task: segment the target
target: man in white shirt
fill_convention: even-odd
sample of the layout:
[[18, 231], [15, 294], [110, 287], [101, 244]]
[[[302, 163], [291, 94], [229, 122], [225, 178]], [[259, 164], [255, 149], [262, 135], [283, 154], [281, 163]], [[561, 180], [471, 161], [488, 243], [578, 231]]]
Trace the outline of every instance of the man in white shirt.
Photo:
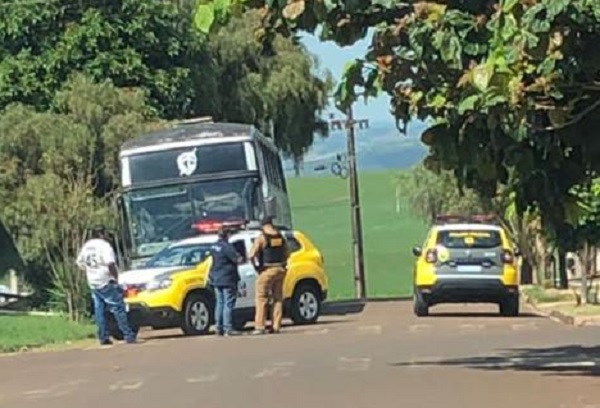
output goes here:
[[136, 343], [136, 337], [129, 325], [122, 292], [118, 285], [118, 273], [114, 251], [111, 245], [105, 238], [105, 229], [101, 225], [93, 229], [92, 238], [85, 243], [78, 256], [76, 262], [77, 266], [86, 273], [87, 281], [91, 291], [94, 304], [94, 314], [98, 330], [98, 337], [101, 344], [106, 345], [111, 344], [106, 328], [105, 313], [106, 307], [112, 313], [127, 343]]

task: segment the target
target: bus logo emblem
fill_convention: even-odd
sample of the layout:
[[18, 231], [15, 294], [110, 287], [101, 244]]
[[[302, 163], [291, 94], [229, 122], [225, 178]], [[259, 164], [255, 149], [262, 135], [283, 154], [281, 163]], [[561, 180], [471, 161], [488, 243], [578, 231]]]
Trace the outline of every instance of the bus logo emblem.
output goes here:
[[190, 176], [196, 171], [197, 167], [197, 163], [196, 148], [191, 151], [182, 153], [177, 158], [177, 164], [179, 171], [180, 176]]

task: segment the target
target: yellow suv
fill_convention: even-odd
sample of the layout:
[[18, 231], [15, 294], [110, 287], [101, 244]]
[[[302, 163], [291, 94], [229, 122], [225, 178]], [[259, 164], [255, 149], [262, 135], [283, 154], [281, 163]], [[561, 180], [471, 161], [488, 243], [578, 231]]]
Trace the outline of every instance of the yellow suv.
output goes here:
[[505, 230], [490, 217], [482, 216], [467, 217], [439, 216], [430, 230], [422, 247], [413, 247], [413, 253], [416, 258], [413, 275], [414, 285], [413, 301], [414, 313], [418, 316], [428, 316], [430, 306], [445, 303], [498, 303], [500, 313], [505, 316], [517, 316], [519, 312], [519, 278], [517, 270], [516, 258], [520, 254], [513, 247]]
[[[208, 333], [213, 321], [213, 314], [215, 302], [214, 293], [207, 284], [207, 279], [211, 261], [208, 251], [217, 238], [216, 234], [202, 235], [175, 243], [162, 250], [147, 262], [143, 268], [122, 273], [119, 278], [121, 284], [125, 292], [125, 299], [130, 321], [136, 330], [142, 326], [149, 326], [155, 329], [180, 327], [186, 335], [199, 335]], [[321, 312], [321, 304], [327, 297], [328, 280], [324, 270], [324, 261], [321, 254], [305, 235], [297, 231], [283, 231], [291, 254], [288, 263], [288, 270], [284, 284], [284, 313], [296, 324], [307, 324], [316, 322]], [[238, 296], [234, 313], [234, 322], [236, 329], [241, 330], [247, 322], [254, 319], [256, 271], [251, 262], [238, 266], [241, 279], [238, 288]], [[255, 230], [242, 230], [233, 235], [230, 240], [240, 254], [246, 256], [259, 233]], [[121, 335], [113, 324], [110, 333], [118, 339]]]

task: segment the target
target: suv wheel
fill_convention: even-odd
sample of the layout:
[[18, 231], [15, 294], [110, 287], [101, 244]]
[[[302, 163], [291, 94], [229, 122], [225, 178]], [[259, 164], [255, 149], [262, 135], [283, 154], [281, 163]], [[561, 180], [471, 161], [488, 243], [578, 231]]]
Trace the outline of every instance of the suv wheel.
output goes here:
[[292, 298], [290, 315], [293, 322], [298, 325], [305, 324], [311, 324], [316, 322], [321, 312], [321, 295], [314, 285], [306, 283], [301, 283], [295, 290]]
[[413, 306], [414, 314], [419, 317], [424, 317], [429, 315], [429, 306], [423, 297], [421, 293], [417, 290], [415, 290], [413, 296]]
[[246, 318], [238, 316], [235, 316], [235, 313], [232, 320], [233, 329], [237, 331], [243, 331], [248, 322]]
[[519, 296], [517, 295], [511, 295], [501, 302], [499, 306], [500, 310], [500, 315], [508, 317], [515, 317], [519, 315], [519, 307], [520, 309]]
[[186, 300], [184, 307], [184, 311], [182, 327], [184, 334], [189, 335], [203, 335], [208, 333], [212, 322], [212, 303], [206, 295], [199, 293], [192, 293]]

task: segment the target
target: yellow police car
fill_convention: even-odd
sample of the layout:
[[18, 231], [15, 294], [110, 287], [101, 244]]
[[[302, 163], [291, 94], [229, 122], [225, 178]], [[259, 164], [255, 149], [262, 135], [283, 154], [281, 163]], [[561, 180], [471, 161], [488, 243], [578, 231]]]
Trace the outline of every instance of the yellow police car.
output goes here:
[[[199, 335], [207, 333], [213, 323], [214, 293], [206, 283], [211, 262], [209, 248], [217, 239], [217, 234], [211, 233], [180, 241], [167, 247], [150, 259], [143, 268], [122, 273], [118, 279], [123, 288], [130, 321], [136, 330], [144, 325], [159, 329], [180, 327], [186, 335]], [[320, 252], [304, 234], [298, 231], [282, 231], [289, 249], [288, 269], [284, 285], [284, 314], [296, 324], [307, 324], [316, 322], [321, 312], [321, 304], [327, 297], [328, 280], [324, 270], [324, 261]], [[256, 269], [253, 264], [249, 261], [238, 267], [241, 279], [238, 288], [238, 296], [234, 312], [234, 326], [239, 330], [254, 318]], [[245, 258], [260, 231], [242, 229], [232, 235], [230, 241]], [[118, 339], [118, 329], [113, 328], [112, 333]]]
[[519, 279], [516, 258], [520, 253], [513, 247], [505, 230], [489, 216], [462, 217], [458, 216], [439, 216], [430, 230], [422, 247], [413, 247], [413, 253], [416, 258], [413, 275], [414, 285], [413, 299], [414, 313], [418, 316], [428, 316], [430, 307], [444, 303], [491, 303], [498, 304], [500, 313], [505, 316], [517, 316], [519, 312]]

